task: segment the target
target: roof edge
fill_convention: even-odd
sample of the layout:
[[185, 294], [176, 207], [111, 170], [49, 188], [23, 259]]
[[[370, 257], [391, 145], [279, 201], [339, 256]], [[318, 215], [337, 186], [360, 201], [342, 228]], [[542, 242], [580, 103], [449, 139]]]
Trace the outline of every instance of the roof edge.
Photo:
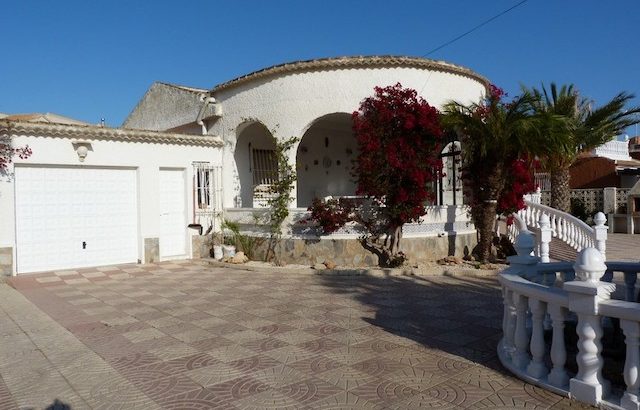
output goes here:
[[35, 123], [0, 119], [0, 133], [7, 134], [14, 134], [29, 136], [59, 138], [73, 138], [93, 140], [105, 140], [112, 141], [154, 143], [196, 146], [223, 147], [223, 142], [219, 136], [204, 136], [185, 134], [170, 133], [158, 131], [138, 130], [119, 128], [113, 128], [90, 125], [75, 125], [40, 123]]
[[340, 68], [395, 67], [408, 67], [430, 69], [461, 75], [477, 81], [482, 84], [488, 89], [490, 82], [487, 78], [465, 67], [439, 60], [435, 60], [419, 57], [385, 55], [381, 56], [347, 56], [295, 61], [276, 65], [255, 71], [220, 84], [211, 89], [211, 93], [228, 89], [255, 80], [279, 74], [285, 74], [303, 71], [316, 71]]

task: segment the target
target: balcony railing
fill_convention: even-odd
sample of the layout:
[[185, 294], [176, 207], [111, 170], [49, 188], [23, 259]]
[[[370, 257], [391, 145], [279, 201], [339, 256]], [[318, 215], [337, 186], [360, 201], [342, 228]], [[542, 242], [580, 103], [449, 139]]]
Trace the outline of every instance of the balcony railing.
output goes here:
[[[530, 232], [522, 231], [516, 241], [517, 256], [510, 257], [510, 266], [499, 275], [504, 301], [503, 336], [498, 346], [499, 358], [505, 367], [522, 379], [553, 391], [592, 405], [630, 409], [639, 409], [640, 367], [640, 304], [636, 303], [635, 286], [640, 263], [606, 262], [594, 247], [581, 250], [575, 262], [543, 263], [531, 254], [535, 246], [535, 239]], [[618, 325], [624, 335], [626, 353], [623, 370], [624, 385], [614, 386], [603, 375], [603, 367], [610, 358], [603, 356], [603, 323], [613, 323], [613, 331]], [[564, 328], [574, 324], [578, 338], [575, 346], [569, 350]], [[577, 371], [573, 372], [567, 366], [569, 356], [576, 351]], [[622, 272], [624, 280], [618, 285], [611, 283], [615, 272]], [[623, 300], [613, 300], [613, 295], [617, 285], [622, 287]]]

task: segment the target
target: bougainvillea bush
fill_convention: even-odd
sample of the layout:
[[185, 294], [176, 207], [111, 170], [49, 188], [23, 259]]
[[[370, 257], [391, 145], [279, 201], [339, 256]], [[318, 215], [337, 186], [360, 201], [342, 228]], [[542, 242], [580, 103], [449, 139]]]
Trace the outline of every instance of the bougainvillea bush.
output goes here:
[[11, 178], [10, 165], [12, 163], [15, 156], [19, 157], [21, 159], [27, 159], [32, 153], [31, 149], [27, 146], [15, 148], [12, 144], [11, 137], [4, 135], [0, 135], [0, 177], [7, 178]]
[[309, 209], [312, 214], [311, 220], [322, 227], [324, 233], [331, 233], [350, 221], [355, 221], [366, 230], [360, 240], [364, 247], [377, 255], [380, 266], [400, 266], [406, 258], [399, 247], [404, 223], [417, 222], [426, 211], [425, 205], [435, 197], [430, 187], [441, 171], [441, 162], [438, 157], [442, 133], [438, 111], [417, 94], [415, 90], [403, 87], [399, 83], [392, 86], [374, 88], [374, 95], [363, 100], [359, 108], [352, 116], [354, 134], [358, 144], [359, 152], [352, 172], [357, 184], [356, 194], [367, 198], [366, 205], [351, 207], [343, 205], [338, 201], [330, 202], [315, 201]]

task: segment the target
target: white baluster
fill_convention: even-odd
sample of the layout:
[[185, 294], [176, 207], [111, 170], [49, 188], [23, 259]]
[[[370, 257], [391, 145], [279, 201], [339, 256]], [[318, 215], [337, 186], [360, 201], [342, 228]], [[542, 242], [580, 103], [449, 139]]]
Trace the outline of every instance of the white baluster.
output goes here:
[[606, 218], [603, 212], [598, 212], [594, 218], [595, 226], [593, 227], [594, 231], [594, 237], [595, 247], [602, 255], [604, 260], [606, 261], [606, 244], [608, 227], [604, 224], [606, 223]]
[[565, 283], [564, 288], [569, 294], [569, 309], [577, 314], [578, 322], [576, 330], [579, 338], [578, 343], [579, 352], [576, 357], [578, 372], [576, 376], [570, 380], [570, 394], [577, 399], [596, 406], [608, 392], [609, 384], [602, 376], [603, 360], [601, 354], [602, 348], [601, 339], [602, 335], [601, 318], [597, 315], [599, 302], [609, 299], [611, 294], [615, 289], [616, 285], [599, 281], [605, 272], [606, 267], [600, 253], [595, 248], [586, 248], [578, 253], [574, 267], [577, 280]]
[[626, 346], [626, 359], [623, 373], [625, 382], [627, 388], [620, 402], [621, 406], [625, 409], [640, 409], [639, 391], [640, 387], [639, 367], [640, 365], [640, 345], [639, 341], [640, 333], [640, 325], [637, 321], [621, 320], [621, 327], [624, 333]]
[[551, 241], [551, 237], [552, 233], [550, 226], [549, 217], [545, 214], [541, 214], [539, 218], [540, 234], [540, 257], [542, 263], [550, 263], [549, 252], [549, 245]]
[[523, 370], [525, 369], [529, 363], [530, 359], [527, 349], [529, 344], [528, 341], [528, 336], [526, 327], [527, 313], [527, 297], [525, 296], [514, 293], [514, 301], [516, 305], [516, 325], [514, 338], [515, 350], [513, 360], [515, 366]]
[[514, 343], [514, 337], [516, 322], [516, 310], [513, 301], [513, 292], [507, 289], [504, 289], [504, 300], [503, 337], [503, 348], [510, 358], [513, 359], [513, 354], [515, 350]]
[[549, 311], [552, 321], [553, 331], [550, 355], [553, 367], [548, 377], [548, 380], [551, 385], [558, 387], [567, 386], [569, 378], [565, 369], [566, 357], [566, 349], [564, 337], [564, 322], [566, 315], [566, 309], [558, 305], [549, 305]]
[[538, 379], [543, 378], [548, 372], [548, 370], [544, 363], [545, 346], [544, 337], [543, 321], [545, 313], [545, 303], [539, 300], [529, 299], [529, 306], [531, 310], [532, 318], [532, 333], [531, 337], [530, 348], [532, 359], [527, 368], [527, 374]]

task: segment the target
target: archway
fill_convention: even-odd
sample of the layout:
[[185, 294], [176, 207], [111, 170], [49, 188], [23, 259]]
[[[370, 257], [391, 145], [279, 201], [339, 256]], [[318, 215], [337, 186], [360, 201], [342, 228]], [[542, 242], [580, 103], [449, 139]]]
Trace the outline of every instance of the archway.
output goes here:
[[277, 176], [277, 166], [275, 152], [276, 145], [275, 140], [270, 131], [261, 123], [255, 122], [241, 124], [237, 130], [237, 140], [234, 154], [240, 187], [238, 195], [234, 202], [237, 207], [251, 208], [265, 205], [264, 193], [268, 186]]
[[357, 156], [357, 144], [352, 131], [352, 124], [351, 115], [346, 113], [332, 113], [316, 119], [305, 132], [299, 144], [296, 156], [297, 172], [297, 207], [304, 208], [310, 206], [314, 198], [322, 198], [326, 196], [340, 196], [355, 195], [356, 185], [351, 174], [352, 164]]
[[438, 205], [463, 205], [463, 186], [461, 164], [461, 145], [459, 141], [449, 138], [449, 142], [447, 142], [439, 155], [442, 161], [442, 173], [440, 176], [438, 186]]

